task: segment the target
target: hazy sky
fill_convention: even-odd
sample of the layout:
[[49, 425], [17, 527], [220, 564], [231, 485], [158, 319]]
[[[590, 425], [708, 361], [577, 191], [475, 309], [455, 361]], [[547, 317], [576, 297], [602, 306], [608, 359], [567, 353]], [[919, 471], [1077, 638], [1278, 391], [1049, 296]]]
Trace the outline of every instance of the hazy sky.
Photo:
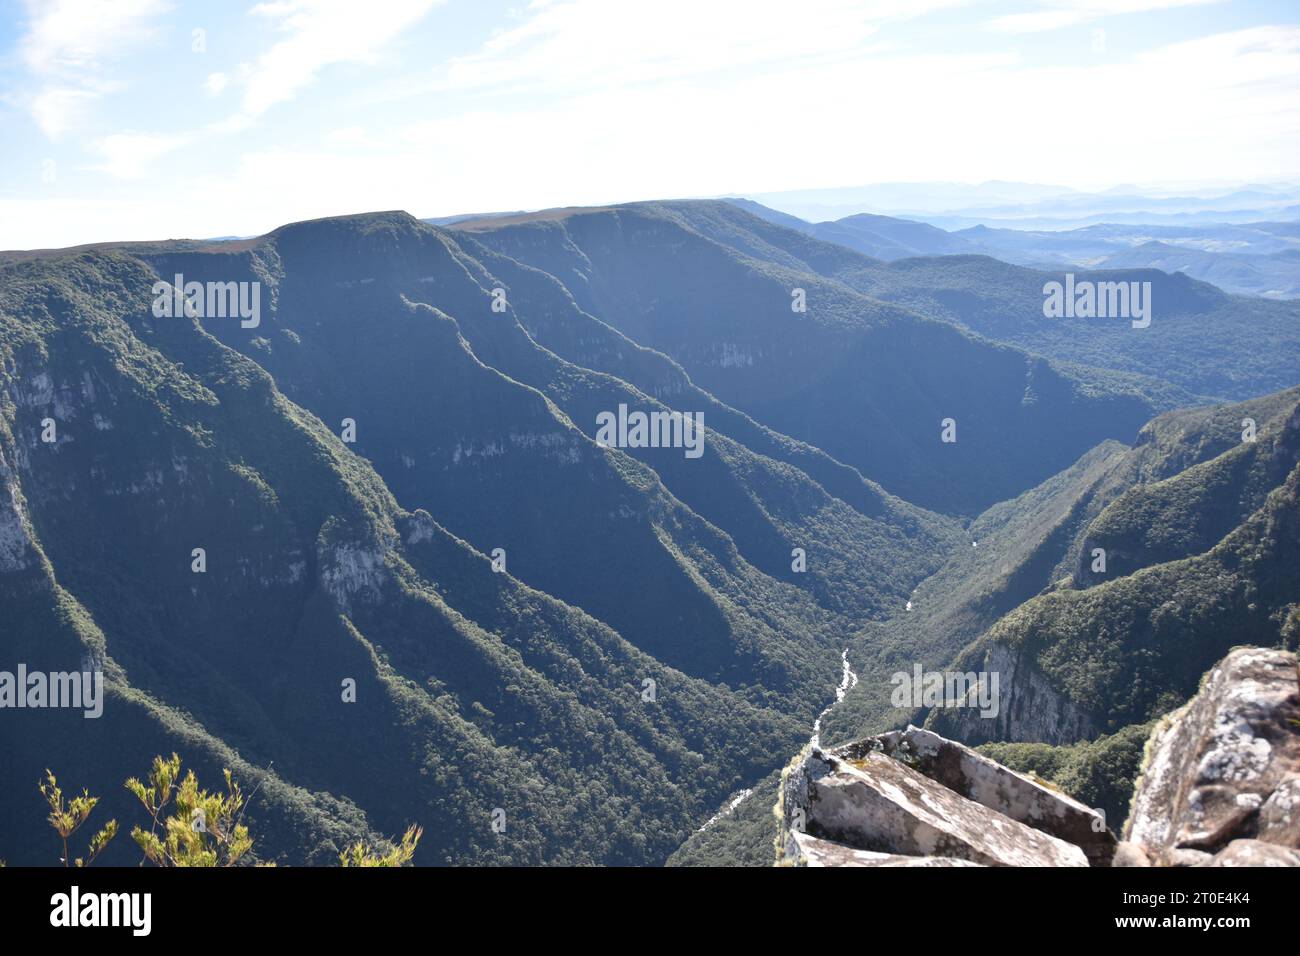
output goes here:
[[398, 207], [420, 216], [670, 197], [747, 193], [889, 181], [1002, 179], [1090, 187], [1129, 183], [1300, 180], [1300, 6], [1293, 2], [1166, 0], [866, 0], [559, 0], [521, 4], [481, 0], [203, 0], [0, 0], [0, 248], [26, 248], [115, 239], [254, 234], [291, 220]]

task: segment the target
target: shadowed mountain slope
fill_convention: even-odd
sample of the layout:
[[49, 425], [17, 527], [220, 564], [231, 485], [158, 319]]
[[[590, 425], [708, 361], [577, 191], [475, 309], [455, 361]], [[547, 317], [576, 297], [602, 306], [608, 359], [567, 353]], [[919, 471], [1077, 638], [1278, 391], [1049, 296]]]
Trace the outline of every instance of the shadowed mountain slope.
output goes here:
[[[117, 788], [126, 776], [144, 772], [143, 753], [175, 745], [203, 769], [235, 752], [234, 766], [273, 766], [279, 785], [253, 813], [262, 853], [302, 863], [356, 834], [395, 833], [412, 820], [427, 824], [422, 862], [651, 862], [665, 856], [698, 817], [741, 782], [765, 772], [777, 751], [799, 737], [801, 719], [755, 708], [729, 690], [692, 679], [639, 651], [597, 620], [492, 570], [488, 560], [422, 512], [400, 509], [376, 473], [312, 416], [282, 396], [266, 373], [186, 319], [155, 319], [148, 313], [154, 273], [124, 255], [99, 253], [6, 268], [2, 281], [4, 533], [2, 574], [6, 651], [33, 669], [74, 670], [87, 652], [100, 654], [113, 688], [103, 722], [33, 713], [13, 770], [15, 781], [31, 780], [60, 753], [60, 779], [93, 785], [121, 818], [132, 819]], [[19, 785], [5, 789], [5, 818], [23, 821], [32, 843], [5, 851], [12, 863], [43, 860], [39, 801]], [[130, 748], [94, 747], [132, 724], [149, 732]], [[506, 809], [510, 836], [493, 833], [489, 814]], [[729, 727], [742, 736], [732, 757], [720, 752]], [[58, 422], [57, 443], [39, 440], [45, 418]], [[342, 702], [340, 684], [356, 681], [356, 703]], [[191, 570], [195, 547], [205, 548], [206, 572]], [[653, 706], [641, 699], [646, 678], [658, 683]], [[73, 619], [56, 642], [47, 621]], [[294, 804], [311, 804], [311, 814], [293, 818]]]
[[[513, 225], [490, 220], [458, 226], [497, 251], [553, 274], [571, 290], [578, 305], [642, 345], [664, 352], [681, 365], [697, 384], [766, 425], [820, 448], [910, 501], [946, 513], [972, 513], [1035, 484], [1107, 437], [1130, 439], [1154, 405], [1135, 391], [1105, 383], [1090, 386], [1041, 359], [964, 334], [952, 326], [867, 298], [817, 272], [862, 259], [851, 252], [763, 222], [725, 203], [635, 204], [610, 210], [566, 213]], [[768, 243], [756, 227], [767, 227], [819, 257], [816, 266]], [[950, 417], [957, 422], [956, 442], [942, 441], [943, 422]]]
[[[974, 332], [1055, 360], [1090, 383], [1136, 388], [1163, 409], [1189, 404], [1191, 400], [1240, 400], [1300, 384], [1300, 302], [1266, 300], [1233, 295], [1180, 273], [1168, 274], [1151, 268], [1096, 271], [1067, 266], [1050, 272], [1002, 262], [984, 255], [947, 255], [882, 262], [852, 250], [767, 221], [724, 202], [669, 203], [675, 216], [701, 233], [759, 259], [816, 272], [875, 299], [955, 322]], [[1062, 280], [1067, 270], [1079, 281], [1151, 282], [1151, 326], [1135, 330], [1125, 318], [1044, 318], [1044, 283]]]

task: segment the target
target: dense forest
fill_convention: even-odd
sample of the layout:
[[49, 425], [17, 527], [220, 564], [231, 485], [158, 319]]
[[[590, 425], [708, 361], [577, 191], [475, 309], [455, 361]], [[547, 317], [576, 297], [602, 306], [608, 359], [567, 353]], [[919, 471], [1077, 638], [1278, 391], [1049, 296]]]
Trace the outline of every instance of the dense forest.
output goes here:
[[[8, 258], [0, 267], [0, 595], [6, 658], [43, 672], [102, 671], [104, 716], [25, 708], [6, 712], [5, 861], [49, 864], [51, 812], [105, 865], [186, 858], [243, 864], [699, 864], [772, 862], [774, 775], [819, 726], [827, 743], [910, 723], [930, 725], [1103, 808], [1118, 828], [1149, 722], [1188, 698], [1205, 667], [1235, 643], [1296, 643], [1298, 427], [1293, 306], [1232, 297], [1182, 277], [1157, 277], [1161, 332], [1134, 350], [1106, 329], [1043, 328], [1039, 272], [976, 257], [882, 263], [723, 203], [684, 201], [467, 221], [445, 229], [393, 212], [296, 223], [248, 241], [127, 244]], [[1003, 673], [999, 717], [893, 706], [890, 675], [917, 666]], [[198, 283], [256, 282], [264, 309], [258, 319], [156, 314], [153, 290], [179, 276]], [[703, 415], [703, 454], [600, 440], [597, 422], [616, 409]], [[230, 846], [122, 838], [137, 819], [171, 789], [229, 823]], [[59, 786], [85, 787], [98, 803], [69, 809], [48, 802]], [[1028, 687], [1052, 697], [1051, 720], [1024, 709]], [[1275, 336], [1277, 349], [1247, 349], [1250, 334]], [[159, 781], [122, 787], [149, 766]], [[109, 819], [124, 833], [99, 841]]]

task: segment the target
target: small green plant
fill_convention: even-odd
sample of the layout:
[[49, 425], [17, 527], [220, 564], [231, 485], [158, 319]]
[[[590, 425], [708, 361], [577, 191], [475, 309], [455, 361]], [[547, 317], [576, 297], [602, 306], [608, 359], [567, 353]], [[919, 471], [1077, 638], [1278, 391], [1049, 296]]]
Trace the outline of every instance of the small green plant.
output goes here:
[[[143, 806], [150, 821], [150, 828], [132, 827], [131, 837], [144, 853], [141, 862], [164, 867], [229, 867], [237, 865], [251, 852], [253, 841], [243, 820], [248, 800], [229, 769], [223, 769], [225, 791], [213, 793], [202, 789], [192, 768], [182, 776], [182, 760], [175, 752], [169, 758], [155, 757], [146, 781], [131, 777], [124, 786]], [[50, 808], [49, 822], [62, 839], [62, 865], [87, 866], [95, 860], [118, 832], [118, 822], [112, 819], [90, 840], [85, 857], [69, 862], [69, 839], [81, 828], [99, 801], [85, 790], [67, 802], [52, 772], [46, 769], [46, 781], [39, 784], [39, 789]], [[424, 830], [413, 823], [396, 844], [384, 842], [377, 848], [358, 841], [339, 855], [342, 867], [400, 867], [410, 864]]]
[[344, 867], [401, 867], [410, 863], [423, 832], [422, 828], [416, 825], [411, 825], [407, 829], [398, 844], [391, 847], [385, 852], [377, 853], [359, 841], [340, 854], [340, 864]]
[[174, 752], [169, 759], [156, 756], [147, 783], [131, 777], [124, 785], [143, 805], [151, 820], [150, 830], [134, 827], [131, 836], [144, 852], [144, 860], [166, 867], [227, 867], [237, 865], [252, 847], [252, 840], [242, 820], [246, 802], [241, 789], [228, 768], [223, 771], [226, 788], [224, 793], [212, 793], [201, 789], [192, 769], [181, 779], [181, 760]]
[[58, 785], [55, 775], [47, 768], [46, 781], [39, 784], [39, 789], [50, 808], [48, 819], [54, 830], [59, 834], [62, 844], [61, 862], [66, 867], [70, 865], [81, 867], [90, 865], [117, 834], [118, 825], [115, 819], [111, 820], [91, 838], [85, 857], [70, 863], [69, 852], [69, 840], [85, 822], [99, 801], [98, 797], [91, 797], [86, 789], [65, 804], [63, 792]]

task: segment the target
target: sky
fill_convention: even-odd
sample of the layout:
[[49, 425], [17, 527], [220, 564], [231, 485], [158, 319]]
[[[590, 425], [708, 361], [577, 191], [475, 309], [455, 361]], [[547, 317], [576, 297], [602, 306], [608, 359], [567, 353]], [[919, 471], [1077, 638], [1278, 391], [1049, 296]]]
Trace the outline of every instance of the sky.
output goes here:
[[1136, 184], [1297, 182], [1300, 174], [1300, 3], [1188, 0], [565, 0], [505, 3], [483, 0], [0, 0], [0, 249], [52, 247], [99, 241], [259, 234], [291, 221], [381, 209], [404, 209], [419, 217], [679, 197], [747, 194], [889, 182], [1005, 180], [1089, 188]]

